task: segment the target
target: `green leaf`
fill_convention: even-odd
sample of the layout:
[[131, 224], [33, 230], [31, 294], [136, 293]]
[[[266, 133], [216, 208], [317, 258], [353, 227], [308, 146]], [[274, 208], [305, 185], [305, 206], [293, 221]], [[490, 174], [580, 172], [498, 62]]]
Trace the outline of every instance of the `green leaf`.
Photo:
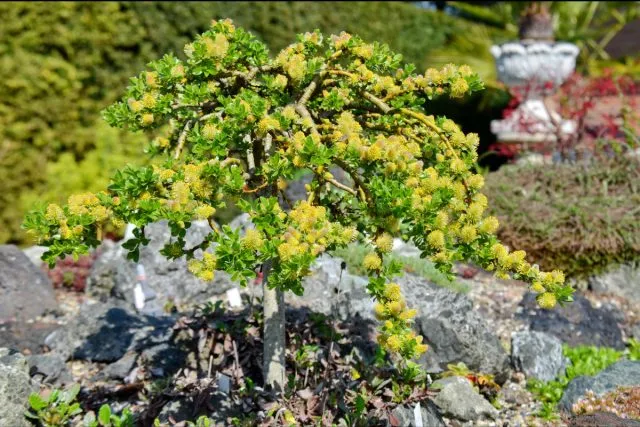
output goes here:
[[32, 393], [29, 397], [29, 403], [31, 407], [32, 408], [37, 411], [38, 411], [46, 407], [48, 403], [37, 393]]
[[111, 410], [108, 404], [105, 404], [100, 407], [98, 415], [98, 419], [100, 423], [100, 425], [106, 427], [110, 425], [111, 415]]

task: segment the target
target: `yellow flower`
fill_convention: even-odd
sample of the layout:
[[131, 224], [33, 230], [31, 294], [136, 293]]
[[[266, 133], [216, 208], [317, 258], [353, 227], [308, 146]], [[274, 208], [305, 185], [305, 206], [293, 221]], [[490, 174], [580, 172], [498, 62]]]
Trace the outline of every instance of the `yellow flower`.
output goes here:
[[460, 159], [457, 158], [452, 160], [450, 166], [451, 170], [455, 173], [460, 173], [465, 171], [466, 170], [466, 166], [464, 162]]
[[443, 248], [445, 245], [445, 237], [443, 232], [439, 230], [433, 230], [427, 237], [427, 241], [429, 245], [435, 248]]
[[374, 253], [370, 253], [364, 257], [363, 261], [363, 265], [365, 269], [375, 271], [375, 270], [379, 270], [382, 265], [382, 261], [378, 255]]
[[160, 148], [165, 148], [169, 146], [169, 140], [166, 138], [162, 137], [158, 137], [153, 140], [153, 145]]
[[406, 306], [405, 302], [402, 299], [391, 301], [386, 304], [386, 306], [390, 313], [394, 316], [399, 316], [402, 312]]
[[401, 299], [402, 295], [401, 291], [401, 287], [396, 283], [390, 283], [386, 285], [384, 292], [384, 297], [391, 301], [397, 301]]
[[184, 76], [184, 68], [182, 64], [177, 64], [179, 65], [174, 66], [170, 71], [171, 76], [175, 78], [182, 77]]
[[546, 290], [542, 283], [538, 281], [534, 281], [531, 287], [531, 290], [537, 293], [544, 293]]
[[157, 86], [157, 73], [155, 72], [146, 72], [145, 77], [145, 78], [147, 85], [153, 88]]
[[454, 97], [462, 97], [469, 90], [469, 86], [465, 79], [463, 78], [457, 78], [451, 85], [451, 96]]
[[449, 217], [447, 213], [443, 211], [440, 211], [436, 216], [434, 223], [434, 225], [436, 228], [441, 230], [445, 228], [449, 222]]
[[143, 103], [140, 101], [133, 99], [129, 99], [128, 101], [128, 105], [131, 111], [136, 112], [137, 112], [141, 111], [144, 107]]
[[145, 94], [142, 99], [142, 103], [145, 108], [153, 108], [156, 104], [156, 99], [154, 95], [150, 93], [145, 93]]
[[482, 233], [489, 234], [493, 234], [498, 229], [499, 225], [498, 219], [492, 216], [491, 216], [486, 218], [482, 221], [482, 222], [479, 227], [479, 229]]
[[386, 346], [390, 351], [395, 352], [399, 351], [401, 347], [401, 343], [400, 338], [395, 335], [391, 335], [386, 341]]
[[217, 127], [213, 124], [212, 123], [208, 123], [203, 127], [202, 132], [203, 136], [209, 140], [211, 140], [215, 138], [219, 131]]
[[460, 231], [460, 236], [461, 240], [465, 243], [470, 243], [474, 241], [477, 237], [476, 229], [475, 227], [470, 225], [465, 225]]
[[194, 212], [196, 218], [200, 220], [204, 220], [207, 219], [213, 215], [216, 211], [216, 209], [208, 205], [202, 205], [198, 207], [197, 207]]
[[415, 317], [417, 313], [417, 310], [415, 309], [408, 309], [410, 310], [406, 310], [400, 314], [399, 318], [406, 321]]
[[380, 303], [376, 303], [374, 306], [374, 309], [375, 315], [378, 320], [382, 320], [385, 316], [385, 307], [384, 305]]
[[483, 187], [484, 185], [484, 178], [483, 176], [479, 174], [474, 174], [476, 175], [472, 175], [466, 179], [467, 185], [472, 189], [477, 190]]
[[204, 42], [206, 47], [208, 57], [221, 58], [225, 56], [227, 52], [229, 47], [229, 43], [225, 35], [217, 33], [214, 40], [206, 38]]
[[242, 241], [242, 245], [247, 248], [254, 251], [260, 249], [264, 243], [262, 235], [260, 231], [253, 229], [248, 229]]
[[544, 292], [546, 293], [539, 294], [536, 298], [538, 303], [541, 308], [546, 309], [550, 309], [556, 306], [557, 301], [556, 297], [553, 293], [549, 292]]
[[393, 238], [388, 233], [384, 233], [378, 237], [375, 242], [376, 246], [382, 253], [386, 253], [390, 252], [393, 248]]
[[154, 115], [150, 113], [146, 113], [148, 114], [143, 114], [141, 120], [143, 125], [149, 125], [153, 123], [154, 121]]

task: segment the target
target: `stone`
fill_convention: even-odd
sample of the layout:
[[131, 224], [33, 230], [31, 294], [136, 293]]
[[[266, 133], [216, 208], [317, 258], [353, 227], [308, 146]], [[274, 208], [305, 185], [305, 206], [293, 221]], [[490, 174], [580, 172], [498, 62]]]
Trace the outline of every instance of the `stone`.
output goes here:
[[123, 357], [115, 362], [108, 365], [99, 373], [99, 377], [122, 380], [126, 378], [135, 367], [138, 357], [137, 353], [128, 353]]
[[418, 310], [415, 322], [418, 331], [424, 338], [424, 342], [430, 347], [421, 359], [428, 372], [439, 373], [446, 370], [448, 364], [462, 362], [472, 371], [494, 375], [496, 383], [503, 384], [509, 375], [509, 357], [492, 328], [480, 314], [474, 310], [472, 301], [465, 295], [440, 287], [414, 275], [407, 274], [397, 280], [401, 287], [409, 306]]
[[[144, 267], [146, 278], [146, 285], [156, 297], [152, 305], [162, 308], [169, 302], [178, 306], [204, 302], [210, 298], [222, 294], [234, 285], [228, 275], [222, 272], [217, 272], [213, 281], [206, 282], [197, 278], [187, 270], [187, 262], [185, 257], [175, 260], [168, 260], [159, 252], [172, 237], [167, 221], [160, 221], [145, 226], [145, 236], [150, 239], [149, 245], [140, 249], [139, 263]], [[114, 298], [126, 301], [132, 308], [134, 305], [134, 288], [138, 280], [138, 276], [136, 263], [126, 258], [128, 251], [122, 247], [122, 243], [107, 242], [102, 245], [101, 253], [96, 260], [87, 281], [87, 294], [102, 301]], [[206, 221], [194, 221], [185, 236], [186, 247], [190, 248], [200, 243], [212, 230]], [[200, 256], [202, 251], [198, 250], [196, 256]]]
[[596, 396], [601, 396], [622, 386], [635, 386], [640, 385], [640, 361], [634, 361], [624, 360], [616, 363], [603, 370], [594, 376], [580, 376], [575, 378], [569, 382], [558, 405], [559, 408], [567, 412], [571, 412], [573, 405], [584, 396], [587, 390], [592, 390]]
[[637, 340], [640, 340], [640, 322], [637, 322], [631, 326], [631, 336]]
[[[431, 400], [426, 400], [420, 403], [420, 410], [422, 421], [422, 426], [427, 427], [445, 427], [446, 425], [439, 409]], [[415, 403], [410, 406], [404, 405], [400, 405], [393, 409], [391, 413], [398, 423], [393, 424], [388, 423], [392, 425], [404, 427], [416, 427], [414, 411], [415, 411]]]
[[562, 342], [557, 338], [544, 332], [530, 331], [513, 332], [512, 336], [511, 345], [512, 352], [511, 357], [514, 368], [522, 372], [529, 378], [534, 378], [544, 381], [551, 381], [564, 372], [566, 366], [566, 362], [562, 350]]
[[612, 309], [594, 308], [588, 299], [576, 292], [573, 296], [574, 301], [562, 307], [558, 306], [551, 310], [542, 309], [537, 306], [534, 292], [527, 292], [520, 304], [522, 311], [516, 315], [528, 323], [531, 330], [543, 332], [553, 335], [570, 346], [589, 345], [612, 347], [621, 350], [625, 348], [620, 328], [616, 319], [617, 315], [612, 313]]
[[17, 247], [13, 245], [0, 245], [0, 324], [9, 321], [23, 321], [34, 318], [57, 308], [57, 304], [52, 284], [43, 272], [31, 262], [27, 256]]
[[514, 404], [520, 406], [524, 405], [528, 403], [532, 400], [531, 394], [526, 390], [526, 386], [523, 384], [509, 381], [500, 388], [500, 390], [498, 394], [498, 398], [509, 404]]
[[96, 303], [84, 305], [76, 317], [63, 327], [56, 330], [46, 338], [45, 343], [62, 356], [66, 361], [70, 358], [76, 359], [110, 363], [119, 360], [129, 351], [145, 349], [170, 340], [174, 319], [167, 316], [162, 317], [139, 315], [129, 309], [107, 304]]
[[164, 377], [172, 374], [178, 371], [184, 364], [187, 356], [187, 352], [171, 343], [166, 343], [166, 342], [147, 348], [141, 352], [139, 364], [150, 368], [151, 372], [158, 377]]
[[181, 397], [172, 399], [164, 405], [157, 417], [161, 423], [168, 423], [171, 421], [173, 423], [192, 421], [197, 418], [197, 414], [195, 414], [195, 403], [194, 398], [189, 396], [190, 397]]
[[49, 249], [45, 246], [38, 246], [36, 245], [23, 249], [23, 252], [36, 267], [40, 268], [44, 263], [41, 258], [44, 253]]
[[640, 302], [640, 266], [631, 264], [623, 264], [619, 266], [599, 275], [590, 277], [588, 281], [590, 289], [597, 294], [608, 294], [618, 296], [634, 302]]
[[24, 412], [28, 409], [27, 406], [28, 398], [31, 393], [37, 391], [37, 387], [31, 380], [29, 374], [29, 364], [26, 358], [20, 352], [6, 348], [0, 348], [0, 425], [10, 427], [27, 427], [32, 425], [24, 416]]
[[51, 353], [31, 355], [27, 356], [28, 363], [30, 368], [30, 376], [39, 382], [53, 385], [57, 387], [61, 387], [65, 385], [69, 385], [73, 383], [73, 378], [65, 363], [65, 359], [58, 354], [53, 352]]
[[466, 378], [458, 377], [448, 377], [435, 382], [441, 384], [441, 389], [434, 399], [434, 403], [444, 412], [445, 416], [459, 419], [463, 421], [475, 421], [484, 418], [489, 418], [494, 419], [498, 417], [498, 412], [487, 400], [474, 390], [471, 383]]
[[597, 413], [585, 414], [571, 417], [568, 421], [568, 427], [604, 427], [602, 426], [611, 427], [640, 427], [640, 421], [618, 417], [617, 415], [606, 412], [595, 412]]

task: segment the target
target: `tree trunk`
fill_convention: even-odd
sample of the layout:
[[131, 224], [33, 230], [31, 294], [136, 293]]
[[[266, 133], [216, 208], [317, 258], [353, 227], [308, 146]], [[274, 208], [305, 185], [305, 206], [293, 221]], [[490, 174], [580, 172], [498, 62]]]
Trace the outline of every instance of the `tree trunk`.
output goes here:
[[263, 373], [265, 386], [270, 387], [278, 394], [284, 391], [285, 379], [285, 354], [286, 346], [285, 323], [285, 314], [284, 291], [276, 289], [269, 289], [267, 285], [271, 266], [271, 261], [267, 261], [263, 267], [263, 299], [264, 321], [264, 346]]

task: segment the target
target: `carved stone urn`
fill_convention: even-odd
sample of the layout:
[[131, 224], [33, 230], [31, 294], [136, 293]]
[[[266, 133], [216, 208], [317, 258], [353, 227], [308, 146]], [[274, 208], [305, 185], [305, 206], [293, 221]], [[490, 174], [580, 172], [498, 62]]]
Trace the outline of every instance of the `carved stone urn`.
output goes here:
[[512, 92], [520, 94], [522, 101], [516, 109], [505, 119], [491, 121], [491, 131], [496, 134], [499, 142], [525, 143], [530, 142], [555, 142], [559, 133], [573, 133], [576, 129], [575, 121], [563, 120], [560, 116], [545, 105], [544, 98], [553, 93], [574, 72], [579, 49], [574, 44], [554, 41], [551, 16], [545, 6], [534, 3], [521, 18], [520, 33], [521, 40], [492, 46], [491, 53], [495, 59], [499, 79], [508, 86]]

